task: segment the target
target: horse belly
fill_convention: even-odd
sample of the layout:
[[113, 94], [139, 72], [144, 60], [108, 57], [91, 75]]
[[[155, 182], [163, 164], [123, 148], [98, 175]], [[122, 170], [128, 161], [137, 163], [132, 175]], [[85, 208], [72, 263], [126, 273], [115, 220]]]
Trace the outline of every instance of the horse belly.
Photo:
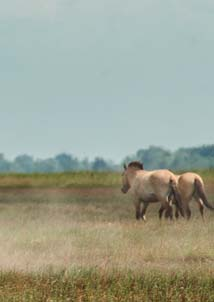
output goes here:
[[153, 182], [151, 182], [150, 175], [152, 173], [148, 173], [148, 175], [139, 175], [136, 180], [132, 188], [132, 191], [137, 198], [143, 201], [154, 203], [152, 202], [157, 202], [160, 200], [158, 193], [160, 192], [156, 192], [155, 187]]
[[153, 193], [149, 194], [147, 197], [147, 201], [151, 203], [155, 203], [159, 201], [157, 196]]
[[159, 201], [158, 197], [153, 190], [151, 186], [145, 186], [143, 187], [145, 188], [141, 189], [140, 194], [142, 200], [145, 201], [152, 203], [158, 202]]

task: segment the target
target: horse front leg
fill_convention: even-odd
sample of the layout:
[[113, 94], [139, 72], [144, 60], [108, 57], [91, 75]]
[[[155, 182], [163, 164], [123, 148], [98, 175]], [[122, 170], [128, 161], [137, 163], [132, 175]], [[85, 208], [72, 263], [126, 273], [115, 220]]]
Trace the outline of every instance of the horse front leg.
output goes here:
[[146, 217], [145, 214], [149, 204], [148, 202], [144, 202], [143, 200], [143, 210], [142, 208], [141, 216], [142, 220], [146, 221]]
[[137, 197], [134, 201], [135, 208], [136, 212], [136, 218], [138, 221], [141, 217], [141, 211], [140, 207], [141, 203], [140, 199], [137, 199]]

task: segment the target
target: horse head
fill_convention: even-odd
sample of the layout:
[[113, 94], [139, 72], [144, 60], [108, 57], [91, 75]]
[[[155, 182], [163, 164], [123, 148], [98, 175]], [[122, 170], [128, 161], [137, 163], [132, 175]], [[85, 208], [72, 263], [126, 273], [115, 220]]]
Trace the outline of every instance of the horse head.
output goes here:
[[125, 163], [124, 166], [124, 170], [122, 174], [122, 186], [121, 190], [123, 193], [127, 193], [129, 190], [131, 186], [130, 183], [130, 172], [136, 171], [139, 170], [143, 170], [143, 164], [137, 161], [133, 161], [128, 164], [128, 168]]

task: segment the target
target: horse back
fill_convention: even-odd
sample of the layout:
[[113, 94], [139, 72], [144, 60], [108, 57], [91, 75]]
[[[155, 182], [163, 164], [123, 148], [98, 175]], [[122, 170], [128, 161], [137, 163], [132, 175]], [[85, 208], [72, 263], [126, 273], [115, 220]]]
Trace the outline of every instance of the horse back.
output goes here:
[[173, 173], [168, 170], [154, 170], [152, 171], [145, 171], [139, 172], [137, 178], [138, 184], [135, 191], [137, 194], [145, 197], [148, 196], [148, 198], [153, 195], [157, 197], [155, 198], [160, 200], [160, 199], [164, 198], [169, 194], [170, 188], [170, 181], [173, 180], [176, 182], [176, 179]]
[[154, 170], [152, 174], [150, 176], [150, 180], [153, 184], [154, 186], [165, 185], [169, 186], [168, 185], [171, 180], [175, 181], [177, 184], [177, 180], [175, 176], [171, 171], [167, 170]]
[[195, 191], [195, 181], [197, 178], [204, 188], [204, 184], [202, 178], [196, 173], [188, 172], [181, 174], [178, 180], [178, 187], [179, 191], [182, 196], [183, 199], [190, 199], [193, 195]]

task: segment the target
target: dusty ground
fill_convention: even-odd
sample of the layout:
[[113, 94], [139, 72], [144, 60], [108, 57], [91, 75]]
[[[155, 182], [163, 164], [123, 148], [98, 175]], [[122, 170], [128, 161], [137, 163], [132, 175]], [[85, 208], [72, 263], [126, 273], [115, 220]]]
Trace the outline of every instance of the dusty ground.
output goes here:
[[[0, 269], [5, 270], [37, 271], [52, 270], [71, 270], [75, 268], [88, 268], [92, 267], [107, 270], [115, 269], [142, 270], [181, 271], [185, 270], [214, 271], [214, 215], [208, 209], [205, 213], [207, 222], [202, 223], [197, 209], [192, 201], [193, 215], [192, 219], [189, 223], [182, 219], [177, 222], [164, 221], [160, 223], [157, 217], [157, 210], [160, 205], [151, 205], [147, 213], [148, 223], [136, 222], [134, 216], [134, 209], [130, 198], [120, 193], [119, 188], [94, 188], [88, 189], [7, 189], [1, 190], [0, 199]], [[209, 198], [213, 197], [211, 185], [209, 191]]]

